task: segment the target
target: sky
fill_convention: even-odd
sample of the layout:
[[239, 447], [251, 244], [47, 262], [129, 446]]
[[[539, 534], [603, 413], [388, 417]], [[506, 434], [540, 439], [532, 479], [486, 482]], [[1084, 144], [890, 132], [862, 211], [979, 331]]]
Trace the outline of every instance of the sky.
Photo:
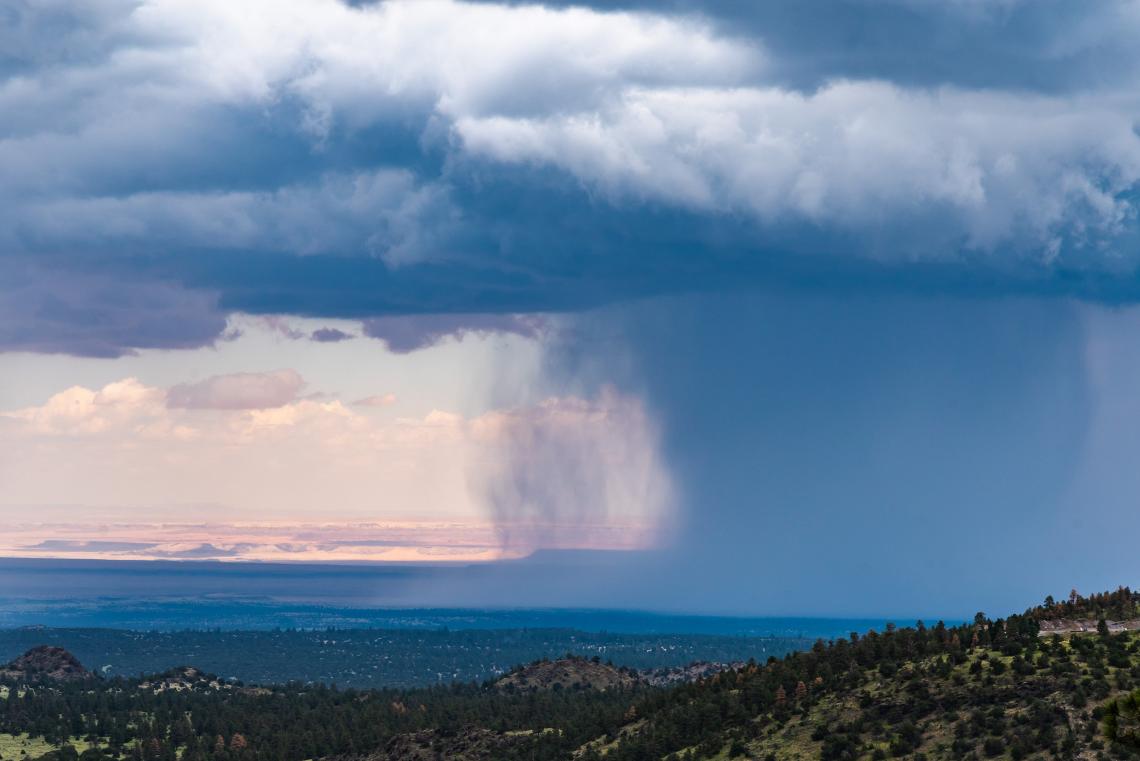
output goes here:
[[0, 12], [0, 553], [7, 556], [252, 561], [488, 563], [476, 581], [422, 590], [425, 601], [627, 606], [724, 613], [843, 614], [1021, 609], [1047, 595], [1139, 584], [1130, 539], [1137, 536], [1140, 300], [1140, 3], [1122, 0], [779, 0], [767, 3], [613, 0], [590, 3], [147, 0], [15, 1]]

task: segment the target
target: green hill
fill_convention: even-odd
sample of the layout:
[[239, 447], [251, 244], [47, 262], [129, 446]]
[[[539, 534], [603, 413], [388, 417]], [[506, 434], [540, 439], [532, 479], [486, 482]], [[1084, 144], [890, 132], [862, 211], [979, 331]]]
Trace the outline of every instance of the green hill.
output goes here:
[[[1140, 614], [1140, 596], [1123, 587], [1117, 592], [1044, 605], [1003, 620], [978, 615], [973, 623], [953, 628], [922, 625], [822, 643], [807, 652], [734, 671], [644, 699], [638, 728], [607, 751], [607, 760], [674, 758], [848, 759], [922, 758], [931, 759], [1020, 758], [1093, 758], [1105, 751], [1122, 758], [1138, 752], [1135, 690], [1140, 681], [1140, 635], [1126, 628], [1111, 632], [1105, 614], [1127, 621]], [[1041, 632], [1042, 623], [1099, 615], [1097, 632]]]
[[[1125, 624], [1140, 618], [1140, 596], [1124, 588], [1112, 593], [1047, 603], [1001, 620], [979, 614], [968, 625], [892, 627], [816, 644], [809, 650], [721, 672], [694, 682], [660, 688], [591, 659], [545, 660], [517, 670], [506, 681], [403, 690], [357, 690], [297, 684], [251, 689], [187, 669], [151, 678], [29, 681], [12, 669], [0, 681], [0, 739], [12, 738], [0, 753], [49, 759], [117, 759], [176, 761], [303, 761], [325, 757], [348, 761], [431, 758], [471, 761], [673, 761], [737, 759], [855, 761], [960, 759], [1126, 759], [1140, 755], [1140, 634]], [[1072, 627], [1067, 622], [1092, 620], [1095, 625]]]

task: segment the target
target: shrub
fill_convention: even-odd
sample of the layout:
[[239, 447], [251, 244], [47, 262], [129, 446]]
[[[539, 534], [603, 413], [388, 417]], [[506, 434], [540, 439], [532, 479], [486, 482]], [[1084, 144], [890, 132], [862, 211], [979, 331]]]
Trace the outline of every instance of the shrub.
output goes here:
[[1105, 735], [1110, 742], [1127, 748], [1140, 750], [1140, 690], [1127, 696], [1110, 701], [1103, 706], [1103, 726]]

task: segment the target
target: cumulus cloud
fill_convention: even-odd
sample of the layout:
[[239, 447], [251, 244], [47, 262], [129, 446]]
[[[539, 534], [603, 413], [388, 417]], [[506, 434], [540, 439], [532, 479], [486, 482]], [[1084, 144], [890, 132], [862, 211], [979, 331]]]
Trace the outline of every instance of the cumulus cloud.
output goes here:
[[[359, 412], [339, 401], [281, 400], [302, 386], [294, 372], [224, 376], [168, 391], [129, 377], [100, 388], [72, 387], [32, 407], [0, 412], [0, 478], [4, 482], [3, 505], [84, 504], [93, 498], [119, 505], [165, 505], [175, 493], [181, 503], [222, 506], [225, 520], [348, 520], [412, 517], [496, 523], [495, 536], [477, 544], [520, 555], [539, 546], [641, 546], [655, 540], [668, 517], [667, 484], [652, 424], [637, 400], [610, 390], [593, 397], [561, 396], [533, 405], [466, 415], [436, 409], [420, 416], [391, 418]], [[264, 540], [248, 544], [238, 537], [221, 546], [206, 528], [196, 536], [165, 539], [161, 551], [170, 557], [219, 556], [215, 549], [237, 548], [233, 554], [252, 557], [266, 550]], [[509, 465], [502, 456], [525, 447], [531, 466], [547, 468], [551, 486], [540, 491], [536, 473], [508, 494]], [[581, 507], [574, 507], [571, 478], [590, 475]], [[100, 552], [99, 546], [46, 545], [39, 551]], [[321, 541], [301, 536], [311, 554], [327, 543], [327, 531], [314, 529]], [[388, 395], [359, 401], [362, 407], [391, 404]], [[41, 536], [29, 546], [46, 539], [86, 540], [80, 536]], [[336, 560], [335, 547], [319, 557]], [[341, 539], [366, 539], [351, 531]], [[143, 548], [148, 556], [157, 556], [156, 548]], [[371, 538], [392, 540], [391, 532]]]
[[695, 14], [707, 19], [719, 33], [760, 39], [767, 53], [764, 75], [786, 87], [810, 92], [836, 78], [886, 79], [915, 87], [951, 85], [1019, 91], [1077, 92], [1134, 81], [1140, 59], [1134, 40], [1140, 28], [1140, 12], [1134, 3], [1118, 0], [1094, 0], [1077, 4], [1061, 0], [948, 0], [936, 3], [925, 0], [800, 0], [794, 3], [743, 3], [733, 0], [550, 0], [549, 5]]
[[[346, 252], [383, 256], [395, 262], [410, 258], [428, 258], [433, 254], [432, 241], [446, 230], [446, 193], [438, 187], [418, 184], [410, 172], [395, 169], [326, 174], [313, 183], [290, 185], [267, 191], [214, 190], [205, 192], [167, 191], [141, 192], [123, 196], [55, 197], [26, 202], [20, 222], [12, 230], [23, 239], [10, 244], [14, 247], [29, 243], [37, 249], [82, 246], [90, 250], [144, 251], [153, 246], [282, 251], [303, 255]], [[430, 233], [428, 222], [442, 229]]]
[[164, 412], [165, 396], [163, 390], [144, 385], [135, 378], [128, 378], [105, 385], [100, 389], [91, 389], [80, 386], [74, 386], [52, 395], [44, 404], [7, 413], [2, 416], [23, 423], [19, 430], [26, 434], [57, 436], [93, 436], [130, 431], [139, 439], [185, 436], [189, 431], [173, 423]]
[[70, 354], [112, 358], [146, 348], [196, 348], [209, 345], [223, 335], [227, 323], [215, 291], [191, 289], [169, 281], [149, 279], [136, 273], [115, 277], [103, 274], [47, 267], [7, 260], [0, 250], [0, 351], [21, 351]]
[[[595, 0], [599, 8], [444, 2], [108, 0], [97, 4], [16, 1], [0, 31], [0, 349], [117, 356], [142, 348], [202, 347], [223, 337], [227, 312], [280, 315], [285, 337], [320, 339], [288, 325], [292, 316], [351, 320], [399, 354], [475, 333], [540, 334], [538, 315], [579, 312], [571, 327], [587, 337], [558, 370], [622, 379], [647, 396], [661, 428], [626, 394], [586, 394], [473, 418], [442, 409], [405, 418], [367, 413], [385, 397], [349, 404], [299, 395], [299, 379], [208, 381], [168, 391], [130, 378], [98, 388], [72, 387], [40, 404], [0, 415], [4, 499], [79, 503], [89, 493], [136, 505], [164, 501], [174, 484], [195, 500], [294, 515], [335, 504], [352, 513], [491, 509], [504, 548], [538, 548], [562, 541], [549, 523], [609, 521], [620, 512], [655, 516], [672, 500], [658, 460], [664, 448], [686, 501], [682, 543], [722, 578], [749, 579], [804, 565], [804, 548], [850, 561], [849, 587], [873, 578], [919, 606], [946, 571], [924, 564], [930, 545], [898, 538], [941, 537], [963, 595], [993, 586], [970, 557], [1030, 554], [1072, 530], [1066, 482], [1084, 432], [1086, 390], [1069, 305], [976, 300], [977, 295], [1062, 294], [1117, 303], [1140, 300], [1140, 133], [1140, 14], [1134, 1], [833, 0], [748, 4], [725, 0]], [[655, 583], [664, 606], [739, 591], [678, 563]], [[803, 537], [754, 562], [755, 536]], [[1008, 529], [964, 535], [963, 509]], [[914, 305], [898, 294], [970, 295]], [[780, 590], [747, 585], [770, 612]], [[1118, 528], [1134, 491], [1121, 487], [1114, 522]], [[827, 578], [824, 585], [849, 601], [859, 592]], [[910, 565], [930, 572], [898, 575], [900, 545]], [[1032, 521], [1008, 506], [1034, 505]], [[913, 522], [908, 534], [879, 532]]]
[[[559, 115], [540, 119], [496, 117], [460, 119], [455, 128], [469, 150], [498, 160], [558, 165], [609, 196], [651, 199], [713, 212], [754, 214], [768, 225], [800, 220], [886, 238], [894, 247], [868, 243], [864, 252], [894, 258], [959, 255], [964, 249], [998, 253], [998, 246], [1013, 244], [1042, 257], [1056, 255], [1064, 246], [1089, 249], [1092, 256], [1119, 254], [1097, 247], [1135, 221], [1135, 208], [1126, 193], [1140, 181], [1140, 138], [1135, 129], [1134, 112], [1104, 98], [1071, 99], [957, 91], [911, 92], [883, 82], [839, 82], [809, 95], [778, 89], [632, 91], [600, 113]], [[932, 240], [928, 226], [915, 236], [914, 221], [941, 217], [942, 240]]]
[[[352, 4], [323, 0], [280, 4], [113, 0], [94, 7], [17, 2], [4, 32], [0, 79], [0, 273], [37, 270], [51, 275], [0, 283], [0, 348], [115, 356], [138, 348], [203, 346], [219, 338], [226, 311], [367, 319], [425, 313], [471, 314], [574, 311], [658, 294], [766, 280], [765, 267], [818, 269], [804, 254], [825, 252], [833, 262], [888, 280], [931, 261], [954, 264], [947, 288], [1001, 271], [1007, 290], [1040, 286], [1104, 299], [1103, 284], [1070, 277], [1076, 271], [1107, 280], [1136, 270], [1139, 96], [1135, 87], [1140, 16], [1132, 3], [1103, 0], [1080, 4], [811, 0], [788, 10], [720, 2], [601, 2], [607, 9], [446, 1]], [[399, 352], [463, 332], [447, 325], [424, 330], [382, 324], [373, 328]], [[1112, 298], [1137, 298], [1122, 277]]]
[[[749, 45], [713, 37], [708, 30], [691, 22], [639, 14], [601, 14], [584, 10], [551, 11], [537, 6], [515, 7], [447, 2], [387, 3], [355, 8], [332, 0], [305, 0], [284, 11], [275, 3], [244, 4], [238, 12], [225, 2], [190, 3], [183, 0], [151, 0], [138, 4], [122, 3], [97, 20], [94, 34], [77, 21], [64, 31], [98, 49], [89, 57], [70, 64], [60, 46], [50, 64], [25, 51], [29, 69], [0, 91], [0, 112], [8, 114], [10, 139], [0, 144], [0, 177], [10, 189], [40, 190], [52, 195], [95, 197], [120, 186], [121, 169], [157, 159], [152, 169], [169, 182], [190, 171], [186, 163], [209, 131], [224, 142], [231, 136], [219, 108], [250, 108], [321, 140], [331, 139], [337, 127], [357, 128], [413, 115], [422, 116], [558, 110], [572, 102], [586, 105], [629, 83], [709, 83], [739, 78], [755, 57]], [[35, 29], [50, 12], [22, 6], [26, 26]], [[224, 224], [225, 219], [202, 213], [202, 224]], [[48, 181], [44, 168], [60, 174]], [[251, 135], [231, 135], [244, 143]], [[34, 162], [41, 172], [25, 172]]]
[[[441, 516], [473, 512], [464, 481], [464, 443], [462, 419], [449, 420], [440, 415], [386, 421], [355, 413], [340, 402], [297, 399], [272, 408], [239, 409], [281, 400], [262, 397], [264, 378], [252, 384], [254, 399], [245, 380], [207, 383], [188, 391], [187, 406], [168, 406], [168, 390], [127, 378], [97, 389], [77, 387], [55, 394], [41, 405], [0, 413], [0, 445], [5, 453], [0, 468], [5, 504], [84, 504], [92, 500], [121, 505], [165, 505], [176, 495], [178, 501], [199, 505], [227, 505], [227, 520], [249, 517], [282, 520], [319, 513], [327, 518], [396, 517], [420, 512]], [[289, 391], [300, 385], [289, 373], [279, 375]]]
[[383, 341], [391, 352], [398, 353], [407, 353], [429, 347], [449, 338], [460, 340], [467, 334], [486, 335], [494, 333], [514, 334], [528, 338], [534, 338], [540, 335], [547, 325], [543, 317], [535, 315], [500, 314], [427, 314], [423, 315], [402, 315], [379, 317], [364, 321], [362, 326], [365, 336]]
[[256, 373], [242, 373], [214, 376], [199, 382], [175, 385], [168, 390], [166, 397], [167, 405], [173, 408], [237, 410], [254, 410], [280, 407], [295, 401], [305, 382], [298, 372], [290, 368], [272, 372]]

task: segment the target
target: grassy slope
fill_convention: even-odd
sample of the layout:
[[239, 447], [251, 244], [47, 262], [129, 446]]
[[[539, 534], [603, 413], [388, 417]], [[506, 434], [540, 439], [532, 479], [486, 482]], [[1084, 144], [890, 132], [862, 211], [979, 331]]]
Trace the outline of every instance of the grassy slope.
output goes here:
[[0, 734], [0, 759], [18, 759], [27, 757], [34, 758], [53, 750], [54, 746], [49, 744], [41, 738], [31, 738], [27, 735]]
[[[743, 743], [749, 758], [795, 761], [821, 758], [827, 736], [860, 724], [854, 758], [872, 759], [880, 749], [888, 759], [894, 755], [912, 758], [919, 752], [929, 759], [1014, 758], [1010, 740], [1016, 733], [1037, 735], [1040, 727], [1033, 713], [1058, 708], [1065, 721], [1054, 726], [1053, 751], [1033, 747], [1023, 758], [1051, 758], [1058, 751], [1067, 758], [1063, 745], [1071, 728], [1074, 758], [1094, 759], [1104, 747], [1096, 708], [1104, 702], [1134, 688], [1140, 674], [1140, 634], [1118, 635], [1128, 646], [1128, 666], [1109, 665], [1104, 657], [1107, 650], [1097, 635], [1077, 635], [1094, 644], [1093, 655], [1087, 659], [1074, 651], [1069, 638], [1061, 639], [1060, 649], [1071, 659], [1075, 671], [1065, 674], [1061, 659], [1050, 655], [1047, 668], [1035, 668], [1033, 674], [1016, 674], [1009, 667], [1014, 658], [991, 650], [974, 649], [965, 663], [955, 666], [947, 676], [936, 673], [934, 659], [904, 665], [897, 674], [887, 679], [870, 670], [864, 684], [846, 694], [813, 700], [782, 722], [769, 713], [754, 720], [763, 727], [760, 738]], [[919, 746], [910, 752], [892, 752], [892, 742], [898, 743], [903, 722], [910, 720], [922, 734]], [[914, 684], [925, 685], [934, 708], [930, 711], [914, 710]], [[718, 760], [732, 758], [727, 743], [718, 755], [699, 757]], [[1005, 664], [1004, 673], [994, 674], [993, 662]], [[993, 742], [987, 752], [985, 740], [1001, 740], [1001, 751]], [[957, 749], [952, 746], [957, 736], [961, 738]]]
[[[30, 737], [26, 734], [16, 735], [0, 733], [0, 759], [7, 761], [11, 759], [35, 759], [60, 747], [48, 743], [41, 737]], [[80, 753], [88, 748], [89, 744], [79, 738], [72, 738], [70, 744]]]

